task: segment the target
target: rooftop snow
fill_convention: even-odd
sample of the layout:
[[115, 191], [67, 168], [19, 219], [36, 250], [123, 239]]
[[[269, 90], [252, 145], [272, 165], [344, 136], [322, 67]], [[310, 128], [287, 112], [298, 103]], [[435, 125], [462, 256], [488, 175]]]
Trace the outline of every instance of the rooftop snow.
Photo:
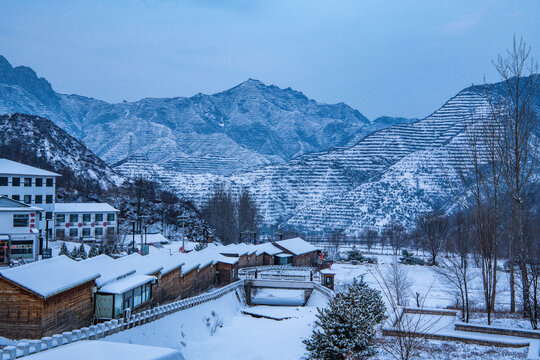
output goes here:
[[265, 243], [259, 244], [254, 246], [257, 250], [257, 255], [261, 255], [261, 254], [265, 253], [269, 255], [276, 255], [282, 252], [282, 250], [278, 248], [269, 242]]
[[157, 279], [157, 278], [153, 276], [135, 274], [127, 277], [107, 284], [100, 288], [99, 292], [103, 293], [114, 294], [122, 294], [132, 289]]
[[116, 212], [120, 211], [110, 205], [106, 203], [55, 203], [55, 213], [68, 213], [89, 212]]
[[56, 257], [0, 271], [0, 276], [5, 278], [45, 298], [47, 298], [98, 278], [100, 274], [97, 270], [90, 269], [71, 259], [63, 255]]
[[130, 267], [134, 268], [138, 274], [147, 275], [151, 275], [157, 273], [163, 269], [160, 259], [154, 256], [143, 256], [137, 253], [134, 253], [127, 256], [114, 260], [114, 261], [123, 263]]
[[278, 241], [274, 244], [276, 244], [296, 255], [300, 255], [311, 252], [320, 250], [320, 249], [307, 242], [301, 238], [297, 237], [298, 238], [294, 238], [280, 241]]
[[126, 359], [149, 360], [184, 360], [183, 355], [177, 350], [169, 348], [142, 345], [121, 343], [105, 341], [92, 341], [86, 340], [72, 343], [57, 347], [53, 349], [33, 354], [26, 357], [29, 360], [71, 360], [94, 359], [111, 360]]
[[136, 272], [136, 270], [134, 266], [128, 262], [117, 261], [109, 256], [103, 254], [78, 262], [83, 266], [89, 270], [93, 270], [100, 273], [101, 275], [96, 281], [96, 285], [100, 288], [109, 283], [117, 280], [123, 277], [125, 277]]
[[38, 168], [20, 163], [9, 160], [8, 159], [0, 158], [0, 174], [18, 175], [41, 176], [60, 176], [59, 174]]
[[220, 253], [225, 254], [232, 254], [236, 255], [241, 256], [245, 254], [252, 255], [250, 254], [256, 253], [257, 250], [254, 245], [247, 244], [243, 243], [239, 243], [237, 244], [231, 244], [224, 246], [223, 245], [220, 249]]

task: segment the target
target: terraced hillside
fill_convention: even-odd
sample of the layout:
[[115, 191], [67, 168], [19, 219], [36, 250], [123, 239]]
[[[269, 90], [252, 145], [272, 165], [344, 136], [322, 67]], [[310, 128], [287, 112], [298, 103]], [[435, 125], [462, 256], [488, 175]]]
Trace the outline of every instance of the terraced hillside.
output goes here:
[[[208, 176], [162, 173], [164, 180], [179, 193], [202, 204], [217, 183], [225, 183], [233, 189], [247, 188], [256, 198], [266, 224], [280, 223], [311, 231], [324, 231], [337, 227], [343, 227], [353, 235], [368, 225], [380, 228], [392, 217], [411, 225], [419, 214], [440, 205], [450, 207], [455, 203], [456, 190], [449, 184], [456, 178], [454, 166], [463, 162], [463, 150], [467, 127], [473, 118], [484, 117], [488, 107], [483, 87], [470, 87], [460, 92], [427, 118], [413, 123], [401, 124], [370, 134], [353, 146], [295, 158], [286, 164], [262, 167], [256, 170], [230, 176]], [[501, 90], [501, 84], [495, 84], [492, 88], [495, 93]]]

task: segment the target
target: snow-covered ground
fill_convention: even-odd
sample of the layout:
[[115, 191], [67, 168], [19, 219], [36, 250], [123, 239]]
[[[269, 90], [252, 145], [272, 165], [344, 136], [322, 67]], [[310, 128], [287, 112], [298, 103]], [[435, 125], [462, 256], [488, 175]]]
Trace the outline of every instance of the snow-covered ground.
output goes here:
[[[272, 359], [297, 360], [305, 357], [305, 348], [301, 341], [310, 336], [313, 330], [317, 306], [325, 306], [326, 300], [323, 295], [315, 291], [305, 307], [254, 307], [255, 311], [290, 318], [279, 321], [265, 318], [255, 318], [240, 311], [245, 307], [238, 301], [235, 293], [228, 294], [219, 299], [179, 312], [145, 325], [109, 336], [104, 339], [108, 341], [168, 347], [181, 350], [187, 360], [238, 359], [268, 360]], [[217, 317], [223, 324], [211, 336], [211, 329]]]

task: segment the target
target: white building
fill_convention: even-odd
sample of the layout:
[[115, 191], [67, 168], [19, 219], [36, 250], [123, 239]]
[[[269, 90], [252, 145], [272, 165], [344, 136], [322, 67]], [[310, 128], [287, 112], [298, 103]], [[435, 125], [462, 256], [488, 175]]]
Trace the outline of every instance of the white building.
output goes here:
[[57, 239], [61, 238], [82, 239], [91, 240], [98, 239], [108, 234], [117, 234], [118, 226], [118, 210], [106, 203], [55, 203], [55, 236]]
[[[4, 196], [26, 204], [38, 207], [43, 210], [44, 219], [52, 220], [54, 217], [55, 197], [56, 177], [60, 176], [59, 174], [6, 159], [0, 158], [0, 196]], [[40, 225], [36, 228], [44, 235], [47, 221], [40, 221]], [[49, 222], [49, 235], [52, 236], [52, 222]], [[40, 211], [39, 216], [43, 216]]]
[[38, 259], [40, 243], [39, 238], [40, 215], [43, 211], [41, 208], [35, 207], [9, 198], [4, 196], [0, 196], [0, 265], [7, 264], [12, 260], [16, 260], [23, 259], [29, 261], [34, 261]]

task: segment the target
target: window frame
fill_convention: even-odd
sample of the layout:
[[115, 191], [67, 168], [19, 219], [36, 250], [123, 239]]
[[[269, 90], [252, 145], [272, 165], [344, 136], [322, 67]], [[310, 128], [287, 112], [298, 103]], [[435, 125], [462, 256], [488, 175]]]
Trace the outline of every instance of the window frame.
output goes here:
[[13, 227], [16, 228], [22, 228], [29, 227], [30, 223], [30, 218], [29, 214], [13, 214]]

